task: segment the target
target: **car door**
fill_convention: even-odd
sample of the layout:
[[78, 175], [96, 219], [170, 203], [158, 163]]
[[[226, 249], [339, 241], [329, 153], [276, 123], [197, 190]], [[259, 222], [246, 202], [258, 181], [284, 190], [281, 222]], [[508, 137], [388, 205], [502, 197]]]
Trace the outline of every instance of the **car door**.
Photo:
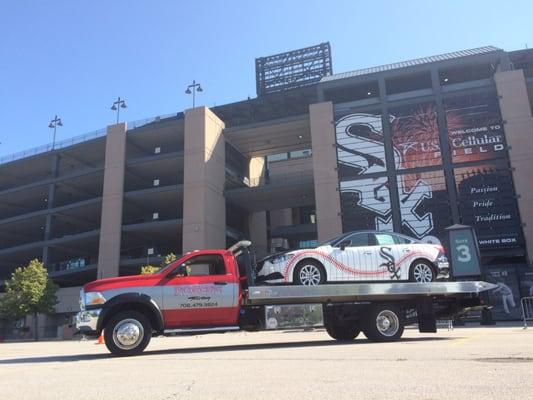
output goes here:
[[[359, 232], [348, 236], [341, 241], [333, 250], [331, 255], [337, 262], [328, 273], [328, 281], [343, 281], [366, 280], [372, 279], [369, 271], [373, 271], [372, 264], [372, 238], [370, 234], [366, 232]], [[346, 244], [344, 250], [340, 247], [341, 243]]]
[[238, 316], [238, 278], [233, 271], [228, 271], [228, 265], [231, 260], [225, 260], [225, 256], [221, 254], [205, 254], [193, 255], [175, 267], [163, 284], [163, 313], [166, 326], [170, 328], [214, 326], [236, 325]]
[[373, 252], [377, 260], [376, 262], [382, 270], [386, 269], [387, 273], [382, 276], [381, 280], [404, 280], [403, 271], [399, 268], [401, 267], [400, 263], [403, 256], [404, 245], [398, 244], [398, 240], [396, 239], [396, 235], [384, 232], [377, 232], [373, 234], [375, 242], [374, 250]]

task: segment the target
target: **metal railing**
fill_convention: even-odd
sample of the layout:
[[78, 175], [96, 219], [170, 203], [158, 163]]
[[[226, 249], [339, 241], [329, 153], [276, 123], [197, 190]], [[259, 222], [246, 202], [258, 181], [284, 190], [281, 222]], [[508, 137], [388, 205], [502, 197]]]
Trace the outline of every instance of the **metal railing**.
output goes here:
[[44, 153], [49, 151], [56, 150], [64, 148], [80, 143], [93, 139], [105, 136], [106, 132], [105, 128], [97, 130], [67, 139], [55, 142], [55, 144], [50, 143], [19, 152], [4, 156], [0, 158], [0, 164], [4, 164], [10, 162], [20, 159]]
[[[102, 128], [100, 129], [70, 138], [55, 142], [55, 144], [51, 143], [46, 144], [22, 151], [0, 157], [0, 165], [24, 158], [68, 147], [77, 144], [101, 137], [106, 135], [106, 128]], [[183, 117], [184, 113], [172, 113], [139, 120], [131, 121], [127, 122], [128, 127], [128, 131], [135, 129], [148, 124], [168, 118], [177, 116], [179, 118]]]
[[248, 179], [248, 186], [251, 187], [280, 184], [297, 184], [304, 183], [313, 182], [313, 175], [312, 171], [306, 171], [300, 171], [292, 172], [281, 174], [271, 174], [267, 176], [256, 178]]
[[160, 115], [158, 116], [127, 122], [128, 131], [139, 128], [145, 125], [147, 125], [154, 122], [159, 122], [165, 119], [173, 117], [178, 117], [178, 120], [180, 116], [185, 115], [182, 113], [172, 113], [170, 114]]
[[533, 320], [533, 296], [529, 297], [523, 297], [521, 300], [521, 304], [522, 316], [524, 323], [524, 329], [527, 329], [527, 321], [529, 320]]

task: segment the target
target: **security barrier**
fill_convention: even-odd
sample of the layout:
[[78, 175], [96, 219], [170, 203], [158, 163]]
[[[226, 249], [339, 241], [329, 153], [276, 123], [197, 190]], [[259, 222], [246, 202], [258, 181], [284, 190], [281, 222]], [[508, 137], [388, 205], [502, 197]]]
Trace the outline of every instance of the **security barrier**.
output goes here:
[[527, 321], [529, 320], [533, 320], [533, 296], [531, 297], [523, 297], [521, 300], [522, 317], [524, 321], [524, 329], [527, 329]]

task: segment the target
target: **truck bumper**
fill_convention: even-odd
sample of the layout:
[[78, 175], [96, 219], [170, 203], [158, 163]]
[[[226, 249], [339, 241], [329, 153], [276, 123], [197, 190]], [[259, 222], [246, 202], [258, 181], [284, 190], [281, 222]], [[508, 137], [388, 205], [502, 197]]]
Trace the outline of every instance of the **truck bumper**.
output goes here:
[[93, 309], [89, 310], [80, 311], [76, 316], [76, 326], [78, 330], [82, 333], [86, 335], [93, 336], [97, 335], [97, 330], [98, 320], [102, 309]]
[[438, 273], [436, 279], [440, 280], [445, 279], [449, 279], [449, 263], [446, 257], [441, 257], [443, 258], [438, 259], [436, 263]]

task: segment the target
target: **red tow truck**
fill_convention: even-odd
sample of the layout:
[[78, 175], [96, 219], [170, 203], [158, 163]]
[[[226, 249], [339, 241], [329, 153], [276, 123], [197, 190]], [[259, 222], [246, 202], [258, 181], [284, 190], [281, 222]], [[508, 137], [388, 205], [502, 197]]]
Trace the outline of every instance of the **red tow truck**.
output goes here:
[[385, 282], [334, 284], [314, 286], [261, 284], [256, 282], [256, 270], [250, 249], [251, 241], [242, 241], [226, 250], [199, 250], [188, 253], [156, 274], [102, 279], [86, 284], [80, 292], [80, 310], [76, 319], [77, 328], [86, 336], [98, 336], [103, 332], [108, 351], [119, 356], [137, 355], [144, 350], [154, 335], [194, 334], [242, 330], [255, 331], [265, 329], [265, 306], [273, 305], [314, 303], [323, 305], [325, 331], [333, 338], [340, 341], [352, 341], [362, 331], [370, 341], [392, 341], [400, 339], [406, 324], [418, 323], [419, 332], [436, 332], [436, 320], [450, 318], [469, 309], [480, 308], [479, 294], [495, 286], [485, 282], [433, 282], [429, 283]]

